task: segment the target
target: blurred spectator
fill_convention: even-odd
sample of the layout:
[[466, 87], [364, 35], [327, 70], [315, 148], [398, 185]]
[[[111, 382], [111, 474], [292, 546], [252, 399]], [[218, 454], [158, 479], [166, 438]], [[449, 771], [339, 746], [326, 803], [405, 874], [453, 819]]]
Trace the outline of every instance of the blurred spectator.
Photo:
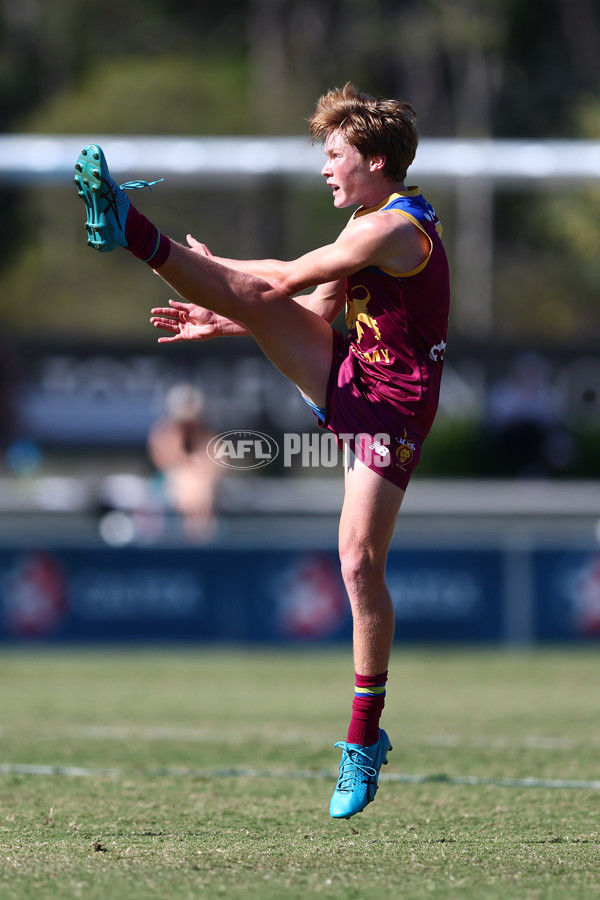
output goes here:
[[167, 396], [167, 417], [157, 422], [151, 430], [148, 440], [148, 450], [150, 458], [156, 468], [163, 476], [166, 502], [182, 517], [184, 529], [188, 538], [196, 543], [202, 543], [213, 535], [216, 529], [217, 521], [215, 509], [217, 486], [223, 471], [208, 455], [206, 448], [213, 435], [204, 422], [204, 399], [202, 393], [190, 383], [180, 383], [171, 388]]
[[495, 469], [498, 473], [526, 477], [540, 477], [560, 474], [567, 472], [574, 459], [574, 442], [564, 422], [564, 412], [559, 396], [550, 379], [549, 366], [543, 358], [533, 353], [524, 353], [515, 358], [506, 376], [492, 385], [488, 396], [487, 427]]

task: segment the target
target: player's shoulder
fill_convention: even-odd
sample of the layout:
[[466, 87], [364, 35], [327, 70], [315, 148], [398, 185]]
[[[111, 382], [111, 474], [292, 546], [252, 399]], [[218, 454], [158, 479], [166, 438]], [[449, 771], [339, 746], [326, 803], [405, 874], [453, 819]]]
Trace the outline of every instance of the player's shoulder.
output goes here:
[[431, 203], [420, 193], [418, 188], [411, 188], [404, 192], [392, 195], [382, 209], [382, 211], [411, 223], [430, 234], [435, 231], [441, 239], [442, 225]]
[[405, 240], [410, 237], [409, 232], [414, 226], [408, 219], [400, 216], [391, 211], [377, 210], [368, 215], [352, 218], [347, 224], [339, 239], [353, 249], [352, 250], [355, 255], [359, 247], [365, 248], [371, 254], [375, 253], [378, 258], [383, 249], [391, 243], [395, 246], [399, 239]]

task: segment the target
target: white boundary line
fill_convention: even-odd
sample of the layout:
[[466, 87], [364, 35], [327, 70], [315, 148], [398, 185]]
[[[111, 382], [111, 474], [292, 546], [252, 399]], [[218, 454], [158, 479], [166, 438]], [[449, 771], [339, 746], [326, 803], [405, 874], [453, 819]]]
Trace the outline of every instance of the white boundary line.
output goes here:
[[[199, 770], [181, 767], [147, 768], [125, 771], [113, 768], [94, 768], [6, 763], [0, 765], [0, 775], [25, 775], [78, 777], [119, 776], [185, 777], [206, 779], [235, 777], [244, 778], [321, 780], [335, 780], [338, 771], [324, 770], [307, 771], [259, 770], [240, 768], [233, 768], [210, 770]], [[443, 773], [428, 774], [381, 773], [379, 781], [413, 784], [445, 784], [457, 786], [492, 786], [503, 787], [600, 790], [600, 780], [591, 780], [545, 779], [533, 777], [520, 778], [499, 778], [479, 776], [454, 776]]]

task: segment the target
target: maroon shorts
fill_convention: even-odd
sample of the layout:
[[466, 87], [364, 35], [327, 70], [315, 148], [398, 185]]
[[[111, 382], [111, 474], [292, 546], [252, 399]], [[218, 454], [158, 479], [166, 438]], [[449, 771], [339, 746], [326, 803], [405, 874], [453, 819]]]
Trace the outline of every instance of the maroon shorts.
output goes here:
[[342, 364], [348, 355], [347, 341], [339, 331], [333, 329], [334, 340], [332, 365], [327, 389], [326, 412], [325, 420], [319, 422], [320, 426], [328, 429], [336, 435], [340, 449], [349, 448], [363, 464], [405, 491], [421, 454], [422, 438], [417, 437], [411, 429], [411, 423], [389, 404], [377, 407], [362, 394], [356, 384], [341, 371]]

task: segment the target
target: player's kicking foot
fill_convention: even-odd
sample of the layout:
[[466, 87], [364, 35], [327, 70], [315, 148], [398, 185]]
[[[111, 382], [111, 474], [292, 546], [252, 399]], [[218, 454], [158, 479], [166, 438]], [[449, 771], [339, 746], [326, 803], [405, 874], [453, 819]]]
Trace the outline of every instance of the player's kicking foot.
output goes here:
[[365, 747], [340, 741], [334, 745], [342, 750], [338, 781], [330, 803], [330, 815], [335, 818], [348, 818], [362, 811], [374, 798], [378, 788], [379, 771], [382, 764], [387, 764], [387, 754], [392, 748], [388, 735], [380, 728], [379, 739], [375, 744]]
[[82, 150], [75, 165], [74, 182], [85, 205], [87, 216], [85, 225], [88, 235], [88, 245], [104, 253], [120, 247], [127, 247], [128, 243], [125, 233], [126, 220], [130, 205], [130, 201], [123, 189], [134, 189], [148, 187], [158, 182], [134, 181], [119, 186], [111, 177], [102, 149], [97, 145], [92, 144]]

